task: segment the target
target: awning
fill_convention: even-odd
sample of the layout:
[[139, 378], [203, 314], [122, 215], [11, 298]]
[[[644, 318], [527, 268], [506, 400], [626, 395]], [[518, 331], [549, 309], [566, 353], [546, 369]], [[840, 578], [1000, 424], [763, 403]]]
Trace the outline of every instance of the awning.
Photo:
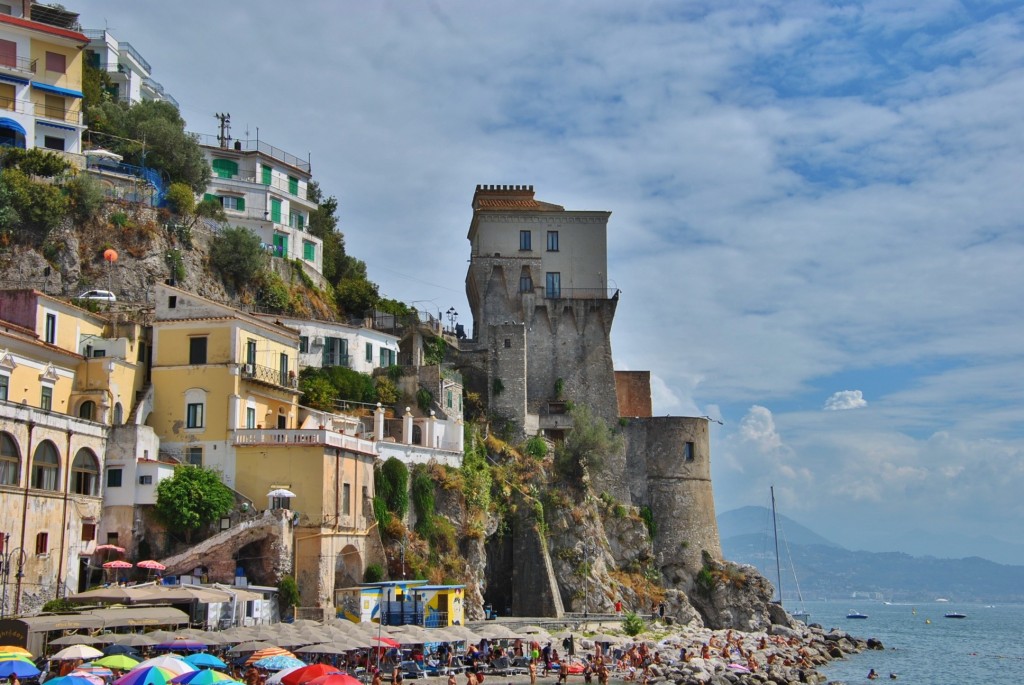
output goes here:
[[61, 95], [68, 97], [81, 98], [83, 97], [83, 93], [79, 91], [63, 88], [47, 84], [32, 81], [31, 86], [36, 89]]
[[69, 131], [74, 131], [77, 130], [73, 127], [51, 123], [43, 120], [37, 120], [37, 126], [45, 126], [58, 129]]
[[12, 119], [5, 117], [0, 117], [0, 128], [16, 131], [22, 135], [27, 135], [26, 131], [20, 123]]
[[8, 82], [20, 85], [25, 85], [30, 83], [30, 79], [21, 78], [5, 74], [0, 74], [0, 81]]

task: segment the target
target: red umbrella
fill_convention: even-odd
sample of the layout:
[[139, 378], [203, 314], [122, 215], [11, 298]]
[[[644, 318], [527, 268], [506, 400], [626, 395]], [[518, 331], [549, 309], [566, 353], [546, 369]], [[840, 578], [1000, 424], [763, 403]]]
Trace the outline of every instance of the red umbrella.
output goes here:
[[388, 637], [372, 637], [371, 639], [379, 642], [390, 647], [400, 647], [400, 643]]
[[102, 544], [104, 545], [99, 545], [94, 548], [94, 552], [105, 551], [115, 551], [119, 553], [125, 553], [125, 548], [110, 544]]
[[115, 560], [103, 564], [103, 568], [125, 569], [133, 567], [133, 564], [129, 562], [121, 560]]
[[136, 566], [139, 568], [162, 571], [166, 570], [166, 566], [154, 560], [144, 560], [137, 563]]
[[[294, 670], [281, 678], [282, 685], [300, 685], [322, 677], [340, 673], [340, 670], [328, 664], [314, 664]], [[336, 685], [343, 685], [340, 682]]]
[[362, 685], [361, 681], [348, 674], [336, 673], [318, 677], [312, 680], [306, 681], [305, 685]]

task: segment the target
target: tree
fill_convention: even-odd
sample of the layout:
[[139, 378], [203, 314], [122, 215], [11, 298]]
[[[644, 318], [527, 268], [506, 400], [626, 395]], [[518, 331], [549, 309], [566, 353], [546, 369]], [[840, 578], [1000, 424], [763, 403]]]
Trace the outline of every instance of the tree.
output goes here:
[[613, 433], [604, 420], [593, 415], [588, 405], [579, 404], [569, 412], [573, 420], [573, 427], [568, 433], [563, 443], [556, 449], [555, 458], [556, 467], [569, 483], [580, 483], [588, 471], [601, 469], [608, 458], [620, 452], [623, 447], [622, 436]]
[[222, 229], [213, 239], [210, 246], [210, 263], [228, 280], [238, 286], [253, 281], [264, 268], [268, 260], [267, 252], [262, 248], [260, 237], [248, 228], [235, 226]]
[[285, 575], [280, 581], [278, 587], [278, 593], [279, 609], [282, 616], [287, 616], [295, 605], [296, 607], [301, 600], [301, 597], [295, 579], [289, 575]]
[[125, 162], [152, 168], [165, 173], [171, 182], [184, 182], [196, 192], [202, 192], [208, 184], [211, 171], [196, 138], [184, 130], [185, 123], [175, 105], [160, 101], [145, 101], [133, 104], [105, 101], [89, 108], [90, 130], [111, 135], [99, 137], [105, 146], [124, 157]]
[[303, 394], [303, 403], [312, 408], [325, 411], [334, 411], [337, 392], [330, 380], [323, 375], [306, 373], [304, 369], [300, 376], [299, 389]]
[[377, 285], [365, 279], [343, 279], [335, 286], [337, 305], [350, 317], [362, 317], [366, 311], [372, 309], [380, 299]]
[[234, 494], [221, 480], [218, 472], [211, 469], [195, 466], [182, 466], [176, 469], [172, 477], [162, 480], [157, 487], [157, 498], [155, 510], [160, 520], [173, 530], [184, 531], [186, 542], [190, 542], [193, 531], [221, 518], [231, 511], [234, 505]]

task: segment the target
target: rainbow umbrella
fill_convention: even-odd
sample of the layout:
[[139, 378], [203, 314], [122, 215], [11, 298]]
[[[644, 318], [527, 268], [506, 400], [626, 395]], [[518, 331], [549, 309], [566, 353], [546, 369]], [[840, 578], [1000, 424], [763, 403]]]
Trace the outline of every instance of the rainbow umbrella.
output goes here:
[[[70, 676], [78, 677], [86, 680], [93, 685], [106, 685], [105, 679], [99, 675], [78, 669], [77, 669], [67, 674]], [[83, 685], [80, 683], [71, 683], [67, 685]]]
[[125, 654], [113, 654], [94, 660], [94, 664], [108, 668], [126, 671], [133, 669], [141, 662]]
[[168, 680], [178, 675], [198, 670], [186, 662], [181, 658], [169, 654], [147, 659], [139, 664], [136, 669], [154, 666], [158, 667], [170, 673]]
[[19, 654], [25, 656], [31, 657], [33, 655], [28, 650], [23, 647], [10, 645], [5, 646], [0, 646], [0, 654]]
[[96, 685], [96, 681], [102, 683], [102, 680], [95, 676], [86, 677], [79, 675], [68, 674], [68, 675], [47, 680], [54, 685]]
[[179, 675], [172, 679], [172, 683], [180, 685], [214, 685], [218, 683], [233, 683], [237, 682], [230, 676], [221, 672], [207, 669]]
[[174, 676], [174, 674], [162, 668], [155, 666], [147, 666], [149, 667], [136, 668], [114, 681], [114, 685], [167, 685]]

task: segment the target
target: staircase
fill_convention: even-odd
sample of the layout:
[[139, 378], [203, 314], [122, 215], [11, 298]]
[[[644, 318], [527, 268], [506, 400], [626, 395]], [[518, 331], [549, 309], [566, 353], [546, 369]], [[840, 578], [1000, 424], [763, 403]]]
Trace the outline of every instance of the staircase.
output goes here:
[[[196, 544], [182, 552], [161, 561], [167, 568], [164, 572], [168, 576], [186, 573], [199, 566], [212, 567], [219, 561], [223, 563], [231, 560], [239, 549], [252, 542], [268, 536], [284, 537], [287, 527], [287, 510], [266, 510], [259, 516], [244, 520]], [[234, 563], [227, 564], [233, 577]], [[229, 577], [221, 582], [231, 582]]]
[[148, 411], [152, 411], [154, 393], [153, 388], [151, 383], [146, 383], [136, 394], [134, 405], [125, 423], [128, 425], [134, 425], [141, 422], [137, 420], [142, 407], [146, 407]]

